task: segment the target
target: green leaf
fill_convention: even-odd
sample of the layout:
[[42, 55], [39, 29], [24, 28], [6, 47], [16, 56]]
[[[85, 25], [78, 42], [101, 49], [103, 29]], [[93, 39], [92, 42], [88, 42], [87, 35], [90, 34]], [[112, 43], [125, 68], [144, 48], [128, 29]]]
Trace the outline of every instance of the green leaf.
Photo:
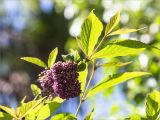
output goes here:
[[1, 109], [7, 113], [14, 118], [17, 118], [16, 113], [16, 111], [12, 108], [11, 108], [4, 106], [0, 105], [0, 109]]
[[74, 61], [74, 56], [70, 55], [72, 54], [68, 54], [66, 55], [62, 55], [63, 60], [68, 61]]
[[160, 92], [156, 90], [155, 90], [149, 94], [146, 99], [146, 115], [148, 119], [153, 120], [157, 120], [159, 115], [160, 115]]
[[74, 57], [74, 61], [79, 61], [80, 57], [80, 56], [77, 50], [70, 49], [70, 52], [73, 57]]
[[40, 104], [36, 107], [30, 112], [25, 116], [25, 120], [39, 120], [37, 119], [36, 119], [38, 114], [40, 110], [44, 105], [44, 101], [43, 104]]
[[132, 115], [128, 118], [124, 119], [127, 120], [148, 120], [146, 118], [142, 118], [141, 116], [137, 114], [134, 114]]
[[86, 53], [83, 48], [81, 41], [79, 37], [76, 37], [76, 41], [78, 45], [78, 47], [83, 51], [81, 52]]
[[31, 89], [34, 96], [36, 96], [41, 94], [41, 90], [37, 85], [33, 84], [31, 84]]
[[63, 101], [64, 100], [58, 97], [55, 98], [51, 101], [47, 103], [47, 104], [42, 107], [38, 113], [37, 118], [37, 120], [41, 120], [40, 119], [44, 120], [50, 116], [61, 104]]
[[82, 50], [86, 55], [90, 55], [94, 49], [95, 46], [98, 40], [99, 36], [100, 36], [103, 29], [103, 26], [101, 22], [96, 16], [93, 12], [93, 9], [85, 20], [83, 24], [82, 25], [81, 30], [80, 41], [77, 42], [80, 44]]
[[141, 52], [146, 48], [148, 47], [148, 45], [143, 43], [139, 41], [131, 40], [119, 40], [115, 41], [111, 43], [110, 43], [104, 48], [99, 51], [92, 56], [91, 59], [102, 58], [111, 58], [121, 56], [126, 56], [140, 53]]
[[77, 120], [76, 116], [72, 114], [68, 113], [60, 113], [62, 114], [57, 114], [50, 119], [51, 120]]
[[119, 11], [112, 17], [111, 18], [109, 22], [106, 27], [105, 32], [106, 37], [114, 28], [115, 27], [117, 26], [120, 20], [120, 12]]
[[25, 120], [39, 120], [37, 119], [36, 118], [36, 117], [34, 113], [35, 112], [33, 112], [29, 113], [29, 114], [25, 116]]
[[138, 29], [130, 29], [126, 28], [122, 28], [120, 29], [110, 33], [110, 34], [107, 35], [109, 36], [122, 34], [126, 34], [132, 32], [138, 31]]
[[108, 62], [100, 65], [98, 66], [107, 67], [112, 67], [110, 66], [120, 67], [125, 66], [132, 63], [132, 61], [128, 62], [123, 62], [125, 63], [121, 62]]
[[23, 103], [22, 105], [17, 108], [17, 115], [19, 119], [21, 119], [31, 112], [37, 107], [41, 104], [40, 103], [45, 99], [43, 98], [39, 100], [34, 100], [27, 103]]
[[57, 48], [53, 49], [49, 55], [48, 60], [48, 66], [49, 68], [52, 67], [55, 62], [58, 52], [58, 48], [56, 47]]
[[21, 103], [17, 106], [19, 107], [23, 105], [24, 103], [25, 105], [26, 96], [19, 102]]
[[2, 112], [0, 112], [0, 120], [12, 120], [12, 118], [9, 114]]
[[66, 55], [62, 55], [63, 60], [67, 61], [71, 60], [69, 61], [73, 61], [78, 62], [80, 58], [80, 57], [77, 50], [74, 51], [73, 49], [70, 49], [70, 53]]
[[92, 89], [87, 92], [86, 98], [87, 98], [96, 94], [99, 92], [104, 90], [110, 87], [114, 86], [130, 79], [134, 79], [132, 78], [148, 75], [150, 75], [150, 73], [146, 72], [127, 72], [120, 74], [116, 74], [110, 77], [108, 77], [103, 80], [96, 85]]
[[78, 72], [83, 71], [86, 69], [86, 63], [84, 61], [80, 61], [78, 64]]
[[87, 78], [88, 72], [88, 64], [86, 64], [86, 67], [84, 71], [78, 72], [79, 74], [78, 80], [80, 81], [81, 85], [81, 89], [83, 94], [84, 90]]
[[47, 66], [43, 61], [38, 58], [32, 57], [22, 57], [21, 59], [34, 64], [44, 68], [48, 67]]
[[92, 109], [91, 113], [90, 113], [83, 119], [86, 120], [93, 120], [93, 117], [94, 109]]
[[22, 104], [25, 102], [26, 98], [26, 96], [24, 97], [23, 98], [20, 102]]

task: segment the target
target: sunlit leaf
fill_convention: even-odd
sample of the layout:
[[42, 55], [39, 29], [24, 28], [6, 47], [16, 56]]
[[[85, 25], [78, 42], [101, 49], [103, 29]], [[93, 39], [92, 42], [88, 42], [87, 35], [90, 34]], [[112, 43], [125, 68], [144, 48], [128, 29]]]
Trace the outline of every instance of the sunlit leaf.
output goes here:
[[130, 79], [137, 77], [148, 75], [150, 75], [150, 73], [146, 72], [127, 72], [120, 74], [116, 74], [110, 77], [108, 77], [101, 81], [94, 87], [88, 91], [86, 98], [87, 98], [96, 94], [99, 92], [100, 92], [110, 87], [114, 86]]
[[128, 62], [123, 62], [125, 63], [121, 62], [108, 62], [100, 65], [98, 66], [107, 67], [112, 67], [110, 66], [120, 67], [125, 66], [132, 63], [132, 61]]
[[155, 90], [149, 94], [146, 99], [146, 114], [148, 119], [152, 120], [156, 120], [158, 117], [159, 114], [160, 116], [160, 92], [156, 90]]
[[139, 41], [131, 40], [119, 40], [115, 41], [111, 43], [110, 42], [107, 46], [96, 53], [91, 57], [92, 59], [101, 58], [111, 58], [119, 56], [126, 56], [140, 53], [141, 52], [146, 48], [148, 47], [148, 45], [143, 43]]
[[146, 120], [148, 119], [144, 118], [137, 114], [135, 114], [131, 115], [129, 118], [123, 119], [126, 120]]
[[12, 120], [12, 118], [9, 114], [2, 112], [0, 112], [0, 120]]
[[41, 119], [44, 120], [50, 116], [61, 104], [63, 101], [64, 100], [58, 97], [57, 97], [55, 98], [51, 101], [47, 102], [47, 104], [42, 107], [38, 113], [37, 118], [39, 120]]
[[77, 43], [79, 48], [84, 52], [82, 53], [86, 53], [86, 52], [83, 48], [82, 43], [80, 39], [80, 38], [77, 37], [76, 40]]
[[44, 68], [48, 67], [47, 66], [43, 61], [38, 58], [32, 57], [22, 57], [21, 59], [34, 64]]
[[19, 107], [23, 105], [24, 103], [25, 105], [26, 96], [19, 102], [21, 103], [17, 106]]
[[21, 107], [20, 105], [17, 109], [17, 115], [19, 119], [23, 118], [24, 117], [31, 112], [39, 105], [40, 105], [40, 103], [45, 99], [43, 98], [39, 100], [34, 100], [27, 103], [24, 103]]
[[105, 29], [105, 35], [107, 36], [114, 28], [115, 27], [117, 26], [120, 20], [120, 12], [119, 11], [112, 17], [111, 18]]
[[56, 47], [57, 48], [53, 49], [49, 55], [48, 60], [48, 66], [49, 68], [52, 67], [55, 62], [58, 52], [58, 48]]
[[76, 116], [72, 114], [68, 113], [60, 113], [62, 114], [57, 114], [53, 116], [50, 120], [77, 120]]
[[11, 108], [4, 106], [0, 105], [0, 109], [1, 109], [7, 113], [14, 118], [18, 118], [16, 116], [16, 111], [12, 108]]
[[80, 56], [77, 50], [70, 49], [70, 53], [66, 55], [62, 55], [63, 60], [68, 61], [73, 61], [78, 62], [80, 60]]
[[92, 113], [90, 113], [83, 119], [86, 120], [93, 120], [93, 118], [94, 108], [91, 112]]
[[26, 98], [26, 96], [19, 102], [23, 104], [25, 102]]
[[36, 96], [41, 94], [41, 90], [37, 85], [33, 84], [31, 84], [31, 89], [34, 96]]
[[25, 116], [25, 120], [37, 120], [34, 112], [30, 112], [29, 114]]
[[80, 56], [77, 50], [70, 49], [70, 53], [74, 56], [74, 61], [78, 61], [80, 58]]
[[88, 72], [88, 65], [86, 63], [86, 67], [84, 71], [78, 72], [79, 74], [78, 80], [80, 81], [81, 85], [81, 89], [83, 94], [84, 90], [87, 78]]
[[93, 9], [85, 20], [83, 24], [82, 25], [81, 30], [80, 41], [78, 41], [82, 49], [86, 55], [90, 55], [94, 49], [95, 46], [97, 42], [103, 28], [103, 26], [101, 22], [96, 16], [93, 12]]
[[123, 34], [125, 34], [133, 32], [138, 31], [138, 29], [131, 29], [125, 28], [121, 28], [121, 29], [114, 31], [107, 35], [109, 36]]
[[38, 114], [40, 110], [44, 105], [44, 103], [42, 104], [40, 104], [36, 107], [30, 112], [25, 116], [25, 120], [38, 120], [36, 119]]

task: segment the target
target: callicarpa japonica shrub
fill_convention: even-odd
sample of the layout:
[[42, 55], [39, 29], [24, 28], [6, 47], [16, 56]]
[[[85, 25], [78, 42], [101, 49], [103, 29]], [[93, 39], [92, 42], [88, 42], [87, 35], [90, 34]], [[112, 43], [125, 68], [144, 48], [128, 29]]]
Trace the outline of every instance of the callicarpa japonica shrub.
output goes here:
[[[148, 48], [160, 50], [159, 49], [148, 45], [139, 41], [133, 40], [124, 39], [112, 40], [108, 40], [113, 35], [125, 34], [137, 31], [141, 29], [137, 29], [121, 28], [117, 30], [114, 30], [118, 24], [120, 20], [120, 11], [111, 17], [104, 30], [102, 23], [97, 17], [92, 10], [84, 21], [81, 27], [81, 32], [79, 37], [78, 35], [76, 39], [80, 50], [75, 50], [71, 49], [67, 55], [62, 55], [62, 61], [55, 61], [58, 53], [58, 48], [53, 49], [49, 55], [47, 64], [38, 58], [32, 57], [22, 57], [21, 59], [26, 61], [37, 65], [43, 68], [42, 72], [37, 77], [41, 87], [39, 88], [36, 84], [31, 84], [31, 88], [35, 97], [32, 101], [26, 103], [24, 98], [16, 109], [15, 109], [0, 105], [0, 109], [3, 110], [0, 114], [0, 120], [44, 120], [48, 119], [53, 120], [78, 120], [77, 116], [83, 102], [93, 96], [102, 91], [133, 78], [152, 75], [151, 73], [139, 71], [133, 72], [127, 72], [112, 74], [104, 77], [102, 80], [92, 87], [91, 88], [90, 84], [93, 79], [93, 76], [96, 70], [101, 67], [113, 66], [120, 67], [130, 64], [132, 62], [119, 62], [115, 61], [111, 62], [101, 62], [101, 59], [109, 59], [121, 56], [130, 56], [136, 54], [138, 54]], [[146, 116], [134, 114], [130, 115], [123, 119], [128, 120], [160, 120], [160, 91], [155, 90], [147, 95], [145, 103]], [[79, 106], [71, 106], [73, 107], [77, 107], [76, 113], [65, 113], [53, 114], [59, 107], [64, 101], [71, 99], [77, 97], [79, 98]], [[86, 116], [84, 116], [84, 120], [94, 120], [94, 109]], [[107, 43], [104, 47], [102, 43], [107, 40]], [[106, 116], [106, 120], [108, 120], [108, 116]], [[118, 120], [121, 118], [116, 118]]]

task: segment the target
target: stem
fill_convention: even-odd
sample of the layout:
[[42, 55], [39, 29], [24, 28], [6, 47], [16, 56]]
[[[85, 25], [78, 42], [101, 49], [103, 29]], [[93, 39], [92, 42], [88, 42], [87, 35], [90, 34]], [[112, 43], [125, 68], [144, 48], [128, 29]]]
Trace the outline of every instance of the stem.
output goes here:
[[33, 100], [36, 100], [39, 96], [41, 94], [39, 94], [35, 96]]
[[91, 74], [86, 87], [82, 96], [82, 100], [84, 100], [87, 93], [87, 91], [90, 85], [90, 83], [92, 79], [94, 72], [94, 61], [92, 64], [92, 69]]
[[86, 87], [83, 94], [82, 93], [82, 97], [80, 97], [80, 101], [76, 111], [75, 116], [77, 116], [81, 106], [84, 101], [86, 94], [88, 89], [93, 76], [94, 72], [94, 61], [92, 64], [92, 71], [89, 79]]
[[76, 111], [75, 116], [77, 116], [81, 106], [82, 102], [81, 98], [80, 97], [80, 101]]
[[96, 48], [95, 49], [91, 55], [91, 56], [95, 53], [102, 43], [106, 37], [106, 35], [103, 36], [103, 37]]

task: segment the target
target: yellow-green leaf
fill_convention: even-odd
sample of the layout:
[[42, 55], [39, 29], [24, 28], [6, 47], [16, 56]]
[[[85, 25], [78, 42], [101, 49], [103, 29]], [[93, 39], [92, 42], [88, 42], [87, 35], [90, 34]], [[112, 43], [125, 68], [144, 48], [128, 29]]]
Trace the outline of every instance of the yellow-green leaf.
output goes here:
[[26, 96], [24, 96], [22, 100], [21, 99], [20, 104], [23, 104], [25, 102], [26, 98]]
[[37, 118], [37, 115], [42, 107], [44, 106], [44, 102], [43, 104], [40, 104], [36, 107], [30, 112], [25, 116], [25, 120], [39, 120], [35, 118]]
[[57, 114], [53, 116], [50, 120], [77, 120], [76, 116], [72, 114], [68, 113], [59, 113], [61, 114]]
[[160, 92], [156, 90], [155, 90], [149, 94], [146, 99], [146, 115], [148, 119], [153, 120], [157, 120], [157, 119], [160, 114]]
[[106, 37], [114, 28], [115, 27], [117, 26], [120, 20], [120, 12], [119, 11], [112, 17], [111, 18], [109, 22], [106, 27], [105, 32]]
[[0, 120], [12, 120], [12, 118], [9, 114], [2, 112], [0, 112]]
[[85, 20], [83, 24], [82, 25], [81, 30], [80, 41], [78, 41], [79, 45], [80, 45], [82, 50], [86, 55], [90, 55], [94, 49], [95, 46], [97, 42], [99, 37], [101, 34], [103, 27], [103, 26], [101, 22], [96, 16], [93, 11], [93, 9]]
[[91, 59], [102, 58], [111, 58], [121, 56], [126, 56], [140, 53], [141, 52], [146, 48], [148, 47], [148, 45], [143, 43], [139, 41], [131, 40], [117, 40], [117, 41], [110, 43], [104, 48], [99, 51], [92, 56]]
[[34, 64], [44, 68], [48, 67], [47, 66], [43, 61], [38, 58], [34, 57], [22, 57], [21, 59]]
[[23, 103], [22, 105], [17, 108], [17, 115], [19, 119], [21, 119], [27, 115], [31, 112], [37, 107], [41, 104], [40, 103], [45, 99], [43, 98], [39, 100], [34, 100], [27, 103]]
[[90, 113], [83, 119], [86, 120], [93, 120], [93, 117], [94, 109], [92, 109], [91, 113]]
[[80, 58], [80, 56], [77, 50], [70, 49], [70, 54], [74, 57], [74, 61], [78, 61]]
[[130, 79], [137, 77], [148, 75], [150, 75], [150, 73], [146, 72], [127, 72], [120, 74], [116, 74], [110, 77], [105, 78], [105, 79], [100, 82], [87, 92], [86, 98], [87, 98], [96, 94], [99, 92], [100, 92], [110, 87], [114, 86]]
[[88, 70], [88, 64], [86, 64], [86, 67], [84, 71], [80, 71], [79, 74], [78, 80], [80, 81], [81, 85], [81, 89], [83, 94], [84, 90], [87, 78]]
[[11, 108], [4, 106], [0, 105], [0, 109], [1, 109], [7, 113], [14, 118], [18, 118], [16, 116], [16, 111], [12, 108]]
[[132, 32], [138, 31], [138, 29], [131, 29], [125, 28], [121, 28], [121, 29], [114, 31], [107, 35], [109, 36], [121, 34], [126, 34]]
[[148, 120], [144, 118], [143, 119], [140, 115], [136, 114], [131, 115], [128, 119], [124, 119], [127, 120]]
[[128, 62], [123, 62], [125, 63], [121, 62], [108, 62], [100, 65], [100, 66], [107, 67], [113, 66], [118, 67], [126, 66], [127, 65], [132, 63], [132, 61]]
[[37, 118], [37, 120], [41, 120], [40, 119], [44, 120], [48, 118], [61, 104], [63, 101], [64, 100], [58, 97], [54, 98], [52, 101], [48, 101], [47, 104], [42, 107], [38, 113]]
[[56, 46], [56, 48], [52, 50], [48, 58], [48, 66], [49, 68], [52, 67], [55, 62], [58, 52], [58, 48]]
[[31, 89], [34, 96], [39, 95], [41, 94], [41, 90], [37, 85], [33, 84], [31, 84]]

